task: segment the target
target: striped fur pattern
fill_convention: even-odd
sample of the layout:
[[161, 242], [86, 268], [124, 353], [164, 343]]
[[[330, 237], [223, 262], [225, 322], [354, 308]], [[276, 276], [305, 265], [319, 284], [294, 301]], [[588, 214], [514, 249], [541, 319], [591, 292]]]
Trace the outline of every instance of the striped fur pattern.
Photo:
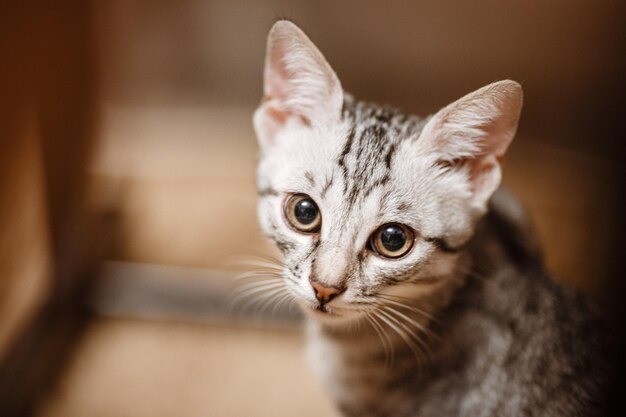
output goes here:
[[[542, 272], [539, 253], [515, 200], [499, 192], [492, 196], [500, 180], [500, 161], [514, 135], [521, 107], [521, 87], [509, 80], [485, 86], [425, 119], [406, 114], [395, 108], [358, 101], [343, 91], [336, 75], [314, 45], [294, 24], [282, 20], [273, 27], [268, 40], [263, 101], [253, 119], [261, 149], [258, 169], [259, 219], [263, 230], [285, 254], [281, 268], [284, 287], [306, 312], [311, 362], [340, 409], [346, 416], [536, 416], [589, 415], [601, 409], [596, 401], [604, 369], [597, 365], [598, 333], [601, 326], [583, 300], [553, 283]], [[407, 255], [388, 260], [368, 249], [368, 239], [379, 226], [398, 222], [416, 231], [413, 246]], [[292, 194], [306, 194], [316, 203], [322, 217], [321, 228], [316, 233], [301, 233], [289, 226], [284, 214], [285, 202]], [[316, 281], [327, 287], [345, 289], [321, 311], [311, 282]]]

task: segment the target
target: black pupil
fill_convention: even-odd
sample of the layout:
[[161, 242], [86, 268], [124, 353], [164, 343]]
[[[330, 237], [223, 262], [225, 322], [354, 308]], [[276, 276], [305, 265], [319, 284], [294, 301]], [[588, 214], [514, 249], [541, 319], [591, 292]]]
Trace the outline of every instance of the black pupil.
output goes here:
[[391, 252], [396, 252], [403, 248], [406, 242], [406, 235], [403, 229], [395, 225], [391, 225], [384, 228], [380, 235], [381, 244], [388, 250]]
[[312, 200], [308, 199], [303, 199], [296, 203], [294, 209], [294, 213], [295, 217], [300, 223], [304, 225], [308, 225], [314, 222], [318, 215], [318, 209], [316, 205]]

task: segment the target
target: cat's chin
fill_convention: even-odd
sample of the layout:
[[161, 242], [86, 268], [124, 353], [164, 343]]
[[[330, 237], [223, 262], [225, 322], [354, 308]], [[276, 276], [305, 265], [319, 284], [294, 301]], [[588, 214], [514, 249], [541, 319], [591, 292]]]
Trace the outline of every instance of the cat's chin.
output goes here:
[[328, 324], [339, 325], [343, 323], [348, 323], [360, 317], [362, 315], [356, 312], [330, 306], [323, 308], [311, 306], [305, 306], [303, 308], [307, 316], [315, 320]]

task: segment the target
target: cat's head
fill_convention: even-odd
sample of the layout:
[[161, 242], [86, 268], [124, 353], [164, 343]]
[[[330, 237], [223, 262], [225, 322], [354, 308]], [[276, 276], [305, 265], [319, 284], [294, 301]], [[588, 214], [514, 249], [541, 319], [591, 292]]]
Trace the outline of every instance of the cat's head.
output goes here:
[[320, 52], [300, 29], [289, 21], [279, 21], [272, 28], [268, 38], [264, 77], [264, 99], [254, 115], [254, 125], [261, 150], [258, 169], [259, 215], [263, 231], [274, 240], [284, 253], [284, 278], [287, 286], [308, 312], [330, 319], [358, 316], [379, 301], [379, 297], [401, 287], [403, 292], [418, 297], [420, 290], [445, 286], [455, 267], [459, 250], [472, 237], [476, 223], [486, 213], [488, 200], [499, 184], [501, 176], [500, 162], [515, 133], [522, 104], [522, 87], [514, 81], [496, 82], [467, 95], [424, 120], [406, 115], [395, 109], [356, 101], [344, 92], [337, 76]]

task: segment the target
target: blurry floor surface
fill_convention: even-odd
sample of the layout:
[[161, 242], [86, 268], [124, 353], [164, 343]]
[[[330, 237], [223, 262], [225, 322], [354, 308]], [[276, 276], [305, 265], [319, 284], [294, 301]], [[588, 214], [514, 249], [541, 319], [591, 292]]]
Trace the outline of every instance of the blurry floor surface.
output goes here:
[[38, 417], [130, 417], [283, 416], [331, 416], [335, 414], [317, 381], [311, 373], [305, 359], [301, 334], [293, 330], [260, 330], [252, 328], [122, 319], [98, 319], [93, 324], [78, 348], [61, 382], [38, 413]]

